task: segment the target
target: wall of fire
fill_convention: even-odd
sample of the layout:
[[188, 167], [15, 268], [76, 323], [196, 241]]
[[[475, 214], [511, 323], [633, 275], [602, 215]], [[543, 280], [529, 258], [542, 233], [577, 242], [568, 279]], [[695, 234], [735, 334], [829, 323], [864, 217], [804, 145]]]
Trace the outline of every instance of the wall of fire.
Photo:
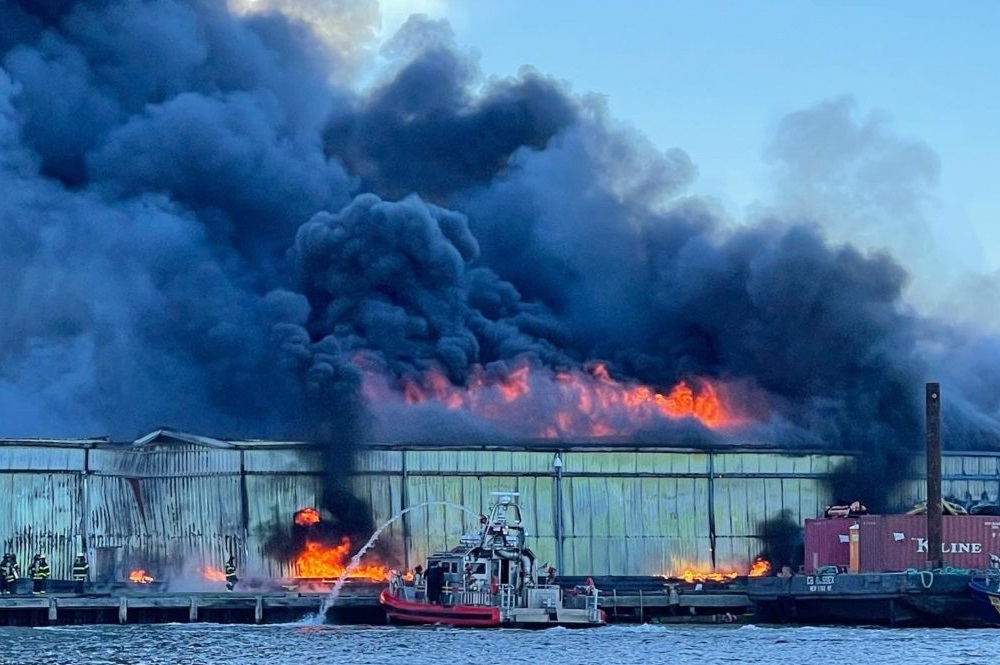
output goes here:
[[[493, 491], [519, 491], [530, 541], [540, 561], [553, 564], [566, 575], [624, 575], [679, 574], [686, 570], [744, 571], [762, 550], [762, 524], [781, 515], [797, 524], [819, 515], [831, 501], [825, 480], [847, 455], [754, 450], [723, 452], [671, 449], [600, 448], [581, 446], [438, 449], [416, 446], [373, 446], [358, 455], [348, 489], [371, 507], [374, 524], [381, 525], [408, 508], [420, 505], [386, 528], [379, 541], [397, 566], [413, 567], [429, 553], [455, 545], [462, 534], [476, 530], [476, 515], [488, 506]], [[68, 577], [73, 555], [85, 546], [96, 577], [120, 579], [126, 572], [140, 567], [156, 578], [197, 576], [202, 568], [219, 568], [229, 554], [236, 554], [245, 575], [281, 579], [298, 576], [294, 560], [275, 555], [274, 543], [291, 536], [295, 511], [320, 504], [325, 476], [321, 451], [297, 443], [225, 441], [160, 431], [127, 446], [101, 441], [0, 441], [0, 536], [25, 567], [34, 552], [46, 552], [56, 577]], [[1000, 457], [980, 454], [947, 454], [944, 459], [945, 496], [996, 499], [1000, 482]], [[916, 477], [897, 491], [900, 506], [924, 499], [923, 481]]]

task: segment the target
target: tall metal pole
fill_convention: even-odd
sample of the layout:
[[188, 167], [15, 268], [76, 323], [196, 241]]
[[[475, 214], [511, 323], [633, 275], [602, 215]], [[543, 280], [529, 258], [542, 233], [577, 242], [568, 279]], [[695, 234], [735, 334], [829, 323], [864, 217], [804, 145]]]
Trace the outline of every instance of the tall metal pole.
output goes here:
[[563, 463], [561, 458], [561, 454], [557, 452], [554, 457], [553, 464], [555, 471], [555, 515], [554, 524], [555, 528], [556, 554], [556, 567], [560, 574], [566, 575], [563, 565], [563, 530], [562, 479]]
[[942, 535], [943, 510], [942, 501], [942, 481], [940, 423], [940, 383], [926, 383], [926, 455], [927, 477], [927, 519], [928, 563], [931, 568], [939, 568], [943, 566]]

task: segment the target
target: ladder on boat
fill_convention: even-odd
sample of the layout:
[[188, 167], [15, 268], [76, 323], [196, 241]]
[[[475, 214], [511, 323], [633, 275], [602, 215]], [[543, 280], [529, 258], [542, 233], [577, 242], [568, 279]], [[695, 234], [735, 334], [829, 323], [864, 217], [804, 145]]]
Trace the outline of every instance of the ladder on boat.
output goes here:
[[517, 596], [514, 587], [509, 584], [501, 584], [498, 590], [498, 604], [500, 612], [500, 618], [502, 622], [511, 622], [514, 618], [514, 610], [516, 606]]

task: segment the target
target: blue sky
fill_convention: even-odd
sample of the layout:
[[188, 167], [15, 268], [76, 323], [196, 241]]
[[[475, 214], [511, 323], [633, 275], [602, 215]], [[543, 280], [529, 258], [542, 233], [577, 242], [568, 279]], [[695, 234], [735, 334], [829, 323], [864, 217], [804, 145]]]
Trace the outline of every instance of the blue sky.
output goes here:
[[1000, 270], [1000, 233], [995, 222], [999, 194], [995, 179], [1000, 170], [1000, 102], [998, 86], [1000, 3], [981, 1], [952, 3], [885, 1], [678, 2], [577, 0], [571, 3], [516, 0], [383, 0], [383, 25], [388, 32], [411, 10], [450, 20], [460, 47], [477, 51], [484, 75], [514, 75], [523, 64], [565, 81], [577, 92], [603, 94], [613, 116], [633, 125], [661, 148], [682, 147], [698, 166], [699, 176], [690, 193], [716, 196], [734, 218], [743, 219], [758, 205], [773, 203], [773, 180], [763, 154], [782, 116], [848, 95], [853, 100], [853, 113], [859, 125], [876, 118], [883, 133], [899, 141], [920, 143], [939, 158], [937, 181], [922, 189], [921, 215], [931, 234], [919, 253], [906, 245], [909, 233], [905, 225], [890, 225], [872, 237], [852, 237], [851, 228], [830, 231], [833, 238], [875, 247], [887, 246], [923, 280], [932, 272], [953, 275], [961, 267], [980, 274]]

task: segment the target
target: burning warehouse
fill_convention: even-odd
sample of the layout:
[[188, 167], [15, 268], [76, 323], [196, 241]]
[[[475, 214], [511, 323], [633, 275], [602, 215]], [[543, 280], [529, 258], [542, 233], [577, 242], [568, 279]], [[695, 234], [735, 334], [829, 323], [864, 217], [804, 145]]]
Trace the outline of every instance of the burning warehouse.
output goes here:
[[[46, 549], [58, 576], [80, 548], [90, 554], [95, 578], [216, 581], [229, 554], [238, 558], [244, 580], [325, 576], [398, 510], [443, 500], [481, 509], [490, 490], [517, 489], [535, 506], [531, 521], [542, 554], [568, 573], [651, 574], [747, 567], [760, 554], [791, 560], [800, 523], [834, 501], [863, 497], [873, 510], [892, 508], [921, 438], [919, 386], [933, 373], [952, 388], [944, 419], [954, 449], [999, 450], [997, 340], [913, 313], [907, 305], [907, 270], [884, 253], [832, 243], [800, 207], [735, 222], [689, 191], [697, 168], [681, 149], [657, 150], [613, 119], [601, 104], [536, 71], [484, 81], [444, 24], [413, 15], [383, 54], [394, 60], [379, 76], [366, 71], [377, 11], [282, 15], [295, 3], [199, 2], [0, 2], [0, 101], [0, 419], [3, 437], [58, 436], [56, 441], [9, 439], [0, 449], [11, 504], [0, 513], [0, 534], [23, 560]], [[911, 143], [858, 123], [847, 107], [833, 105], [794, 114], [781, 123], [780, 154], [810, 153], [822, 119], [874, 141], [845, 141], [889, 164], [915, 162]], [[380, 564], [406, 567], [469, 526], [466, 514], [435, 504], [391, 524], [371, 556]], [[909, 200], [918, 188], [907, 182], [897, 195], [879, 178], [875, 200]], [[159, 431], [132, 441], [158, 423], [224, 438]], [[111, 439], [70, 439], [92, 432], [110, 433]]]
[[[833, 500], [830, 482], [851, 455], [756, 448], [721, 450], [584, 442], [574, 445], [550, 443], [449, 446], [371, 444], [357, 451], [353, 471], [331, 489], [322, 447], [303, 443], [216, 439], [161, 429], [126, 445], [105, 440], [3, 440], [0, 444], [0, 482], [12, 499], [0, 513], [0, 530], [6, 545], [24, 563], [36, 552], [47, 553], [56, 579], [67, 579], [74, 554], [88, 552], [95, 583], [132, 583], [187, 590], [222, 588], [222, 563], [233, 554], [248, 584], [322, 582], [337, 577], [375, 530], [406, 508], [415, 508], [387, 527], [354, 574], [369, 579], [383, 579], [389, 567], [409, 570], [429, 554], [476, 528], [476, 512], [488, 504], [491, 491], [519, 490], [526, 506], [525, 523], [539, 557], [566, 575], [662, 575], [693, 579], [708, 575], [746, 574], [760, 556], [777, 565], [802, 563], [801, 540], [781, 534], [780, 524], [796, 526], [817, 515]], [[945, 492], [960, 497], [994, 491], [979, 473], [965, 472], [997, 460], [987, 456], [948, 454], [945, 458]], [[894, 500], [903, 505], [923, 496], [918, 473], [911, 482], [900, 485]], [[471, 514], [443, 502], [465, 506]]]

